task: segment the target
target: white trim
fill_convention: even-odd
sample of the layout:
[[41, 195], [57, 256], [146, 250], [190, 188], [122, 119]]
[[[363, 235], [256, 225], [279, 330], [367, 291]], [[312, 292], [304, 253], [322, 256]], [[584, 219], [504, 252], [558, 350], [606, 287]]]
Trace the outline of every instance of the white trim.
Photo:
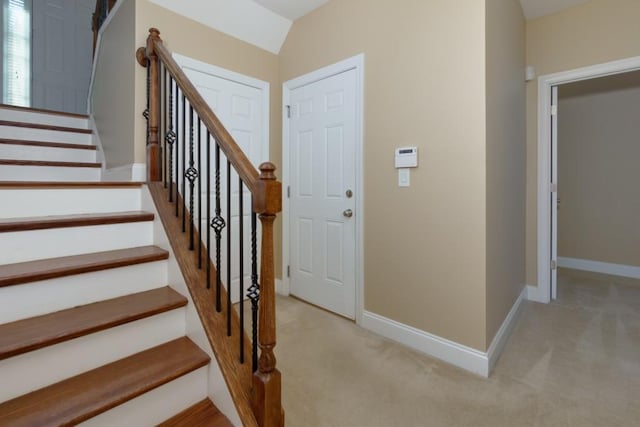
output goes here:
[[356, 213], [355, 217], [356, 225], [355, 285], [356, 298], [355, 319], [357, 324], [363, 324], [364, 304], [364, 77], [365, 56], [364, 53], [352, 57], [283, 83], [282, 136], [282, 171], [283, 195], [282, 216], [283, 220], [282, 234], [283, 270], [282, 290], [284, 295], [288, 295], [290, 291], [290, 280], [285, 275], [290, 262], [289, 221], [289, 214], [290, 204], [286, 194], [290, 182], [289, 167], [290, 161], [289, 154], [290, 146], [289, 123], [285, 107], [289, 105], [291, 92], [298, 88], [350, 70], [356, 70], [356, 163]]
[[[211, 75], [220, 78], [257, 89], [262, 92], [262, 135], [262, 144], [261, 151], [262, 157], [259, 162], [265, 162], [269, 160], [269, 151], [270, 143], [269, 139], [270, 133], [269, 125], [270, 107], [270, 83], [207, 63], [173, 52], [172, 56], [181, 68], [186, 68]], [[260, 165], [253, 165], [257, 168]]]
[[92, 94], [94, 84], [96, 69], [100, 51], [102, 35], [106, 30], [121, 6], [126, 0], [122, 0], [115, 3], [99, 30], [98, 35], [96, 39], [96, 44], [94, 53], [93, 57], [92, 68], [88, 93], [87, 102], [87, 114], [91, 114], [91, 110], [92, 106], [91, 104]]
[[146, 182], [146, 163], [133, 163], [131, 164], [125, 165], [107, 169], [103, 169], [102, 174], [102, 181]]
[[537, 230], [537, 259], [538, 285], [535, 289], [531, 286], [529, 298], [544, 303], [548, 303], [551, 297], [550, 280], [549, 274], [551, 257], [550, 214], [551, 209], [549, 196], [550, 174], [551, 126], [551, 87], [563, 84], [633, 71], [640, 70], [640, 57], [634, 57], [626, 59], [600, 64], [557, 73], [540, 76], [538, 80], [538, 161]]
[[523, 286], [522, 290], [492, 341], [487, 351], [488, 363], [488, 372], [490, 373], [493, 369], [507, 342], [512, 332], [519, 317], [523, 301], [527, 299], [528, 290], [528, 286]]
[[486, 353], [440, 337], [370, 312], [365, 311], [363, 315], [362, 327], [390, 339], [398, 342], [421, 352], [482, 376], [488, 377], [489, 360]]
[[362, 327], [390, 339], [398, 342], [423, 353], [484, 377], [489, 376], [507, 342], [520, 315], [522, 303], [527, 292], [527, 288], [525, 285], [495, 336], [487, 352], [483, 352], [475, 349], [421, 330], [367, 311], [363, 313]]
[[288, 289], [283, 288], [285, 285], [282, 280], [276, 278], [275, 281], [275, 289], [277, 294], [284, 296], [288, 296], [289, 294]]
[[559, 267], [592, 272], [637, 279], [640, 279], [640, 267], [636, 266], [617, 264], [590, 260], [562, 257], [558, 257], [558, 264]]

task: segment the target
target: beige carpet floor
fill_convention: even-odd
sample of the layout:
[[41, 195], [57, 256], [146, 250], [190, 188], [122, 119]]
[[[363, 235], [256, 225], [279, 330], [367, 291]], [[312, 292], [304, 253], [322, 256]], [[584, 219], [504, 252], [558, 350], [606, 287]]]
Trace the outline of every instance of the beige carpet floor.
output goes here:
[[640, 281], [563, 270], [559, 280], [559, 300], [549, 305], [526, 302], [516, 327], [492, 375], [486, 380], [361, 329], [353, 323], [292, 298], [279, 297], [277, 301], [278, 329], [278, 365], [283, 375], [283, 403], [288, 427], [471, 426], [640, 426]]

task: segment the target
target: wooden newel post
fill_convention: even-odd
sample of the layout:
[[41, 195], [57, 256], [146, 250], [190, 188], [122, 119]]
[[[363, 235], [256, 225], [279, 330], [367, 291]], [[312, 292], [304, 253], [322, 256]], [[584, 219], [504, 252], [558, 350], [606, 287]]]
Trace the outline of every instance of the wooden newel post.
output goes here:
[[160, 116], [159, 105], [160, 88], [159, 71], [159, 64], [158, 57], [155, 51], [155, 42], [161, 42], [159, 29], [154, 28], [150, 28], [146, 48], [146, 56], [148, 59], [149, 72], [148, 95], [148, 118], [149, 134], [147, 144], [147, 182], [161, 181], [160, 160], [159, 131], [159, 120]]
[[276, 359], [274, 353], [276, 342], [275, 286], [273, 225], [277, 214], [281, 209], [281, 184], [277, 181], [274, 173], [276, 168], [273, 164], [268, 162], [260, 165], [260, 178], [262, 189], [261, 205], [259, 215], [262, 227], [259, 316], [258, 345], [260, 349], [258, 368], [253, 377], [252, 402], [254, 412], [259, 426], [264, 427], [283, 427], [284, 423], [281, 401], [281, 374], [276, 368]]

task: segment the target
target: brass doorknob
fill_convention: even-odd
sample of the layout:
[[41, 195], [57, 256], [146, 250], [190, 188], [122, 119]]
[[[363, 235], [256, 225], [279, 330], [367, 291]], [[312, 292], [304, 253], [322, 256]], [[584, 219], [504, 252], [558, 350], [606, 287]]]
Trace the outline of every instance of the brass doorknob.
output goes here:
[[344, 217], [351, 218], [353, 215], [353, 211], [350, 209], [348, 209], [344, 211], [343, 214]]

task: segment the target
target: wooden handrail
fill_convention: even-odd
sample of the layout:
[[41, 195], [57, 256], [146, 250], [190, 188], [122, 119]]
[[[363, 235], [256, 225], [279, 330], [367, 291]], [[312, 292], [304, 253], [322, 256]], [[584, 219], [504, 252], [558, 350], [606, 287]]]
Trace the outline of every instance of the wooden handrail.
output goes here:
[[167, 174], [163, 175], [160, 142], [160, 135], [164, 131], [159, 128], [161, 109], [161, 88], [160, 63], [176, 84], [203, 125], [214, 139], [213, 145], [217, 145], [252, 195], [253, 203], [253, 212], [257, 214], [262, 226], [260, 270], [258, 345], [260, 352], [257, 369], [249, 386], [251, 390], [251, 405], [258, 425], [262, 427], [284, 427], [284, 419], [281, 402], [281, 373], [277, 370], [274, 349], [276, 345], [274, 246], [273, 230], [275, 218], [282, 206], [282, 186], [275, 176], [275, 166], [269, 162], [261, 164], [257, 170], [177, 63], [163, 43], [157, 28], [150, 28], [147, 44], [136, 51], [136, 58], [141, 66], [148, 68], [148, 101], [146, 113], [148, 122], [147, 159], [147, 174], [149, 182], [161, 181]]

